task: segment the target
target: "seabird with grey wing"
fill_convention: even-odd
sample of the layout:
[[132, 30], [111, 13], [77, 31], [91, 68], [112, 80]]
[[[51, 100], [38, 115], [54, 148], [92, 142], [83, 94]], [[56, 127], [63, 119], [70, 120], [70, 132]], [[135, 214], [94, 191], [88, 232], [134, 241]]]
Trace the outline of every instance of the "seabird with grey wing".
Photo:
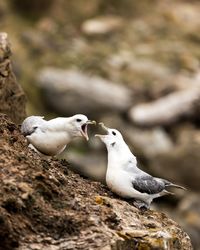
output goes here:
[[164, 179], [154, 177], [138, 168], [137, 164], [137, 160], [130, 150], [128, 146], [124, 140], [122, 134], [118, 130], [106, 127], [103, 123], [99, 123], [106, 132], [107, 133], [103, 135], [98, 134], [96, 136], [100, 138], [105, 144], [107, 148], [108, 155], [108, 159], [106, 177], [106, 183], [109, 188], [115, 193], [124, 198], [135, 198], [135, 205], [139, 208], [144, 207], [149, 209], [150, 205], [154, 198], [157, 198], [167, 194], [172, 194], [165, 189], [169, 187], [174, 187], [178, 188], [185, 189]]

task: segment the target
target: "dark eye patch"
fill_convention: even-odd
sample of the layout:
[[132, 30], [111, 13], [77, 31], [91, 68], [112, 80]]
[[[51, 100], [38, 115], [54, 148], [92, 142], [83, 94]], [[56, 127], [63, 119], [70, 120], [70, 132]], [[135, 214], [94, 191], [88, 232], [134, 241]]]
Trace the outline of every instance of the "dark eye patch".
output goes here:
[[76, 119], [77, 122], [81, 122], [83, 120], [79, 119]]
[[113, 130], [112, 133], [115, 137], [116, 133], [115, 130], [114, 132]]

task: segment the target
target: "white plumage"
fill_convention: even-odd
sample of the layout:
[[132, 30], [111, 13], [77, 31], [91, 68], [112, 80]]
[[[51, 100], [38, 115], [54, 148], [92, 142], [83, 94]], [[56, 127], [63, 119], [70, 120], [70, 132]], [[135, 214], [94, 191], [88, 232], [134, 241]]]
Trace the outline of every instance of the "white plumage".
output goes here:
[[64, 150], [66, 146], [73, 138], [81, 136], [85, 137], [88, 141], [87, 126], [89, 124], [95, 123], [94, 121], [90, 121], [86, 116], [81, 114], [78, 114], [71, 117], [59, 117], [48, 121], [43, 119], [45, 117], [37, 116], [31, 116], [26, 118], [22, 124], [21, 131], [27, 139], [30, 144], [29, 146], [37, 151], [43, 155], [53, 156], [60, 154]]
[[107, 148], [108, 154], [108, 160], [106, 176], [106, 182], [108, 187], [115, 193], [122, 197], [127, 198], [135, 198], [135, 205], [139, 208], [143, 207], [149, 208], [150, 205], [153, 199], [170, 193], [165, 189], [170, 186], [185, 189], [182, 187], [174, 184], [166, 180], [159, 178], [155, 178], [143, 171], [137, 167], [137, 161], [135, 156], [131, 152], [129, 148], [125, 142], [121, 134], [118, 130], [114, 129], [108, 128], [102, 123], [100, 123], [106, 132], [106, 135], [97, 135], [105, 144]]

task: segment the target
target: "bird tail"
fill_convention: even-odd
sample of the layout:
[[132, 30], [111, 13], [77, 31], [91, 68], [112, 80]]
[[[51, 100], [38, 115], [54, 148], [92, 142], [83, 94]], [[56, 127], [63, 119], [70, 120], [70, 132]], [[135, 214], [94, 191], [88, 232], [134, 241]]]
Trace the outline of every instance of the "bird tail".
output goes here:
[[170, 183], [165, 186], [167, 187], [173, 187], [178, 188], [184, 190], [188, 190], [184, 187], [179, 185], [177, 185], [173, 183]]
[[159, 180], [163, 181], [165, 185], [166, 188], [171, 187], [173, 187], [178, 188], [183, 190], [187, 190], [185, 187], [178, 185], [168, 181], [168, 180], [163, 179], [159, 178]]

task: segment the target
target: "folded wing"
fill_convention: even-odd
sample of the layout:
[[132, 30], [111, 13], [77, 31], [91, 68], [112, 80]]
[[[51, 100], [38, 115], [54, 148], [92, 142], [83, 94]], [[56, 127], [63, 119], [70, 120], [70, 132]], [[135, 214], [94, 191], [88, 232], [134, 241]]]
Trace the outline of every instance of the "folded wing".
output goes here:
[[156, 194], [162, 192], [165, 188], [165, 184], [164, 182], [153, 177], [149, 175], [144, 175], [146, 176], [139, 176], [135, 178], [132, 182], [133, 188], [142, 193], [152, 194]]
[[45, 126], [46, 121], [43, 118], [45, 117], [37, 116], [29, 116], [31, 117], [27, 117], [23, 122], [21, 126], [21, 131], [24, 136], [26, 136], [31, 135], [38, 127], [42, 127], [41, 128]]

